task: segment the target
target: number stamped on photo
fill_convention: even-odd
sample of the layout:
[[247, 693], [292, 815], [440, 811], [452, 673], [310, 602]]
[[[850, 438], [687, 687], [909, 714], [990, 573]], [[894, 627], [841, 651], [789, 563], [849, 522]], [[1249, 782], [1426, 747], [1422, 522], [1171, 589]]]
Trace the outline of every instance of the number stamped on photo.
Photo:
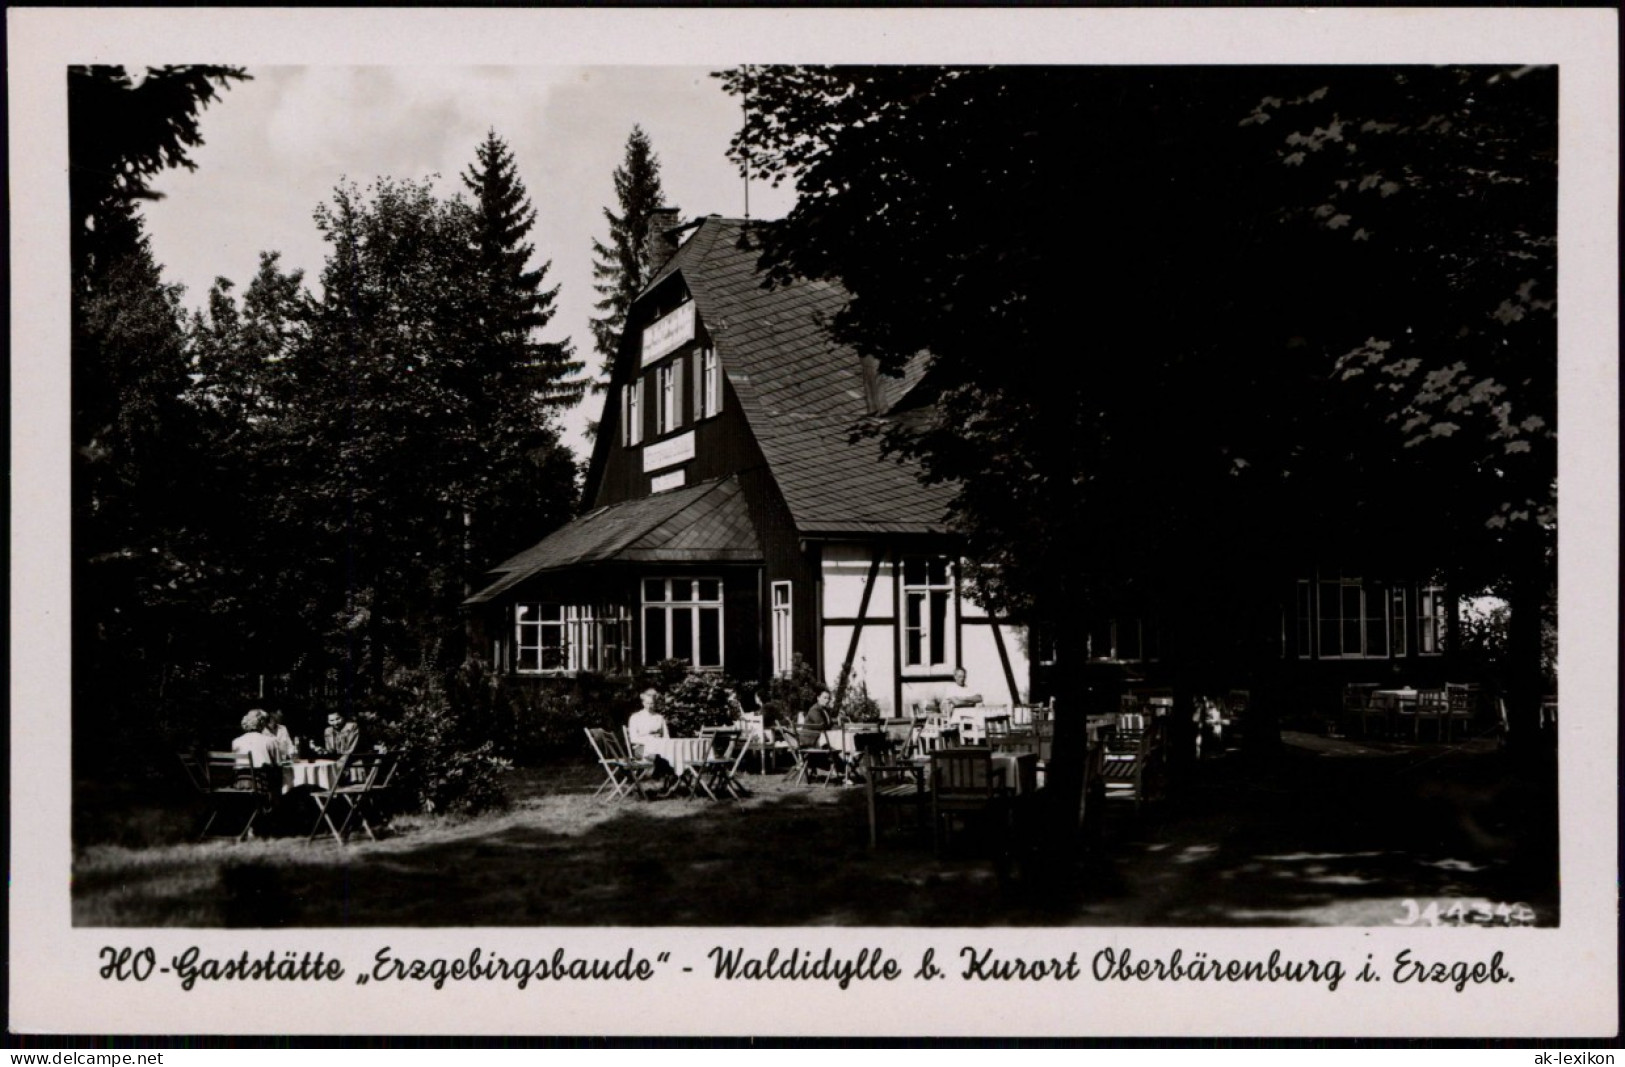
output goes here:
[[1535, 910], [1528, 904], [1521, 902], [1511, 903], [1472, 899], [1450, 899], [1421, 902], [1408, 898], [1400, 902], [1404, 913], [1392, 922], [1399, 926], [1481, 926], [1488, 927], [1499, 926], [1514, 927], [1533, 926], [1536, 918]]

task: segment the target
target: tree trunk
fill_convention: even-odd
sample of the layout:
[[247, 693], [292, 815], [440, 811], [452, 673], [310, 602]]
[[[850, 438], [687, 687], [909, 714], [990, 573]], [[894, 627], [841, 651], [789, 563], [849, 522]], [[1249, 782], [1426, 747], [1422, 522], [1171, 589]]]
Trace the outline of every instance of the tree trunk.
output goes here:
[[1508, 746], [1519, 760], [1529, 759], [1541, 750], [1545, 741], [1540, 728], [1540, 703], [1544, 694], [1545, 682], [1542, 666], [1542, 623], [1545, 605], [1550, 589], [1548, 576], [1539, 558], [1523, 564], [1512, 577], [1508, 593], [1509, 614], [1507, 644], [1506, 699], [1508, 722]]

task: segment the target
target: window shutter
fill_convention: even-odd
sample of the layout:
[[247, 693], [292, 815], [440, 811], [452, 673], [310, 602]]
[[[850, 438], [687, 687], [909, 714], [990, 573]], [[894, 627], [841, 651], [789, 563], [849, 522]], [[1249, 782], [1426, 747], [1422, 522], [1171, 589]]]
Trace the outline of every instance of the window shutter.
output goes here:
[[704, 389], [703, 366], [704, 350], [703, 346], [697, 346], [692, 354], [692, 366], [691, 385], [693, 417], [696, 423], [706, 416], [704, 408]]
[[619, 388], [621, 432], [623, 444], [628, 445], [632, 444], [629, 412], [630, 402], [630, 386], [624, 385]]
[[683, 400], [684, 392], [683, 387], [685, 362], [682, 358], [672, 360], [672, 426], [667, 429], [675, 429], [683, 425], [685, 421], [684, 417], [685, 411]]

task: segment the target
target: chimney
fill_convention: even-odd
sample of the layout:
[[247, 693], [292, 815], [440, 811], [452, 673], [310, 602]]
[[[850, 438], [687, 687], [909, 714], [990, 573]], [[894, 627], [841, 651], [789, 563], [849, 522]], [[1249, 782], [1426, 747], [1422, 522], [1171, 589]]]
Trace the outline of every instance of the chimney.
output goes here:
[[662, 206], [651, 209], [648, 218], [643, 250], [649, 278], [653, 277], [677, 250], [678, 243], [672, 231], [679, 227], [679, 208]]

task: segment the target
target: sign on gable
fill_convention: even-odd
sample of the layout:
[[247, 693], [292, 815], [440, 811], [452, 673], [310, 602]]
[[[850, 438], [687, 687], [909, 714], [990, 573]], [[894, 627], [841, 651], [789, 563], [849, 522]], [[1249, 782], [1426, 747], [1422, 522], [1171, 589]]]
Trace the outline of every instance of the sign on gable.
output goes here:
[[692, 459], [695, 455], [695, 436], [692, 430], [680, 435], [645, 446], [642, 454], [644, 473], [653, 471]]
[[641, 365], [645, 366], [680, 347], [695, 336], [695, 303], [691, 300], [651, 324], [641, 332]]

